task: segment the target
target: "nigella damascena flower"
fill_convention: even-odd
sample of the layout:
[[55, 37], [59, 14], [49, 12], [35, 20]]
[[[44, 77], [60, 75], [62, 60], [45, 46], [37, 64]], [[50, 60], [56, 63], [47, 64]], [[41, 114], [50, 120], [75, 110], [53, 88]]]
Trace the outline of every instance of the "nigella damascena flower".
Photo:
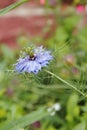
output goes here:
[[15, 71], [19, 73], [21, 73], [25, 72], [37, 74], [42, 68], [47, 66], [49, 63], [49, 61], [53, 59], [53, 58], [50, 51], [46, 50], [41, 46], [40, 47], [34, 48], [29, 47], [25, 49], [24, 50], [22, 53], [22, 57], [20, 57], [15, 65]]

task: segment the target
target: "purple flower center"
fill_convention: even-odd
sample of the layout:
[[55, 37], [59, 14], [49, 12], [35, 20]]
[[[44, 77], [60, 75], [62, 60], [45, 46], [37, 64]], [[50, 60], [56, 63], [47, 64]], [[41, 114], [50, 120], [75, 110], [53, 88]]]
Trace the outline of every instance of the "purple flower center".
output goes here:
[[37, 58], [36, 57], [35, 55], [31, 55], [29, 58], [29, 60], [33, 61]]

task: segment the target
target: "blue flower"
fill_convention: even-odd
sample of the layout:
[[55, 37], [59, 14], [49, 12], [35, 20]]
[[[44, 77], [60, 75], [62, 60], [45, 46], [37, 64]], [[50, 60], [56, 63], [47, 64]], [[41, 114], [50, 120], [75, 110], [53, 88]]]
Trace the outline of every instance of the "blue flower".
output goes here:
[[16, 64], [15, 65], [15, 71], [19, 73], [21, 73], [25, 72], [37, 74], [41, 69], [42, 67], [46, 67], [49, 63], [49, 61], [53, 59], [53, 58], [50, 51], [46, 50], [41, 46], [34, 49], [32, 49], [28, 48], [30, 49], [27, 48], [25, 52], [22, 52], [22, 54], [23, 56], [19, 58]]

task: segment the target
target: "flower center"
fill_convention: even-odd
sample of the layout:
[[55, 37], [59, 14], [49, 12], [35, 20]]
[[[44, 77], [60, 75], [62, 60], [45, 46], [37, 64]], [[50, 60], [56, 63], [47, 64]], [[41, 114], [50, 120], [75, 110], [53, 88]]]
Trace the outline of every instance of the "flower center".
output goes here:
[[35, 61], [36, 56], [34, 54], [34, 49], [31, 45], [31, 47], [24, 48], [24, 52], [29, 56], [29, 60], [33, 61], [34, 59]]
[[36, 56], [32, 55], [31, 55], [29, 59], [29, 60], [33, 60], [31, 61], [35, 60]]

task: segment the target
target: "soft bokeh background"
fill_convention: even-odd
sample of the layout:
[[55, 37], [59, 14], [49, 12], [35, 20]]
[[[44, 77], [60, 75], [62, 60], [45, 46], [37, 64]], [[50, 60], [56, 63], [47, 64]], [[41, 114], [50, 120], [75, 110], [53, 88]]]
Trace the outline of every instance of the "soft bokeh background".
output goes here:
[[[86, 0], [80, 1], [82, 0], [46, 0], [48, 1], [42, 0], [29, 0], [31, 1], [20, 6], [4, 15], [0, 17], [0, 120], [1, 124], [7, 120], [16, 119], [34, 111], [41, 107], [45, 106], [50, 107], [54, 104], [57, 103], [60, 107], [59, 111], [53, 116], [49, 116], [41, 120], [36, 122], [29, 126], [24, 129], [27, 130], [87, 130], [87, 99], [77, 93], [68, 87], [64, 84], [45, 72], [41, 72], [36, 76], [33, 79], [29, 77], [25, 78], [24, 75], [20, 75], [14, 74], [11, 70], [13, 69], [12, 64], [16, 63], [16, 61], [19, 56], [20, 50], [28, 44], [33, 43], [36, 45], [42, 45], [47, 48], [52, 50], [55, 57], [54, 62], [53, 60], [52, 64], [47, 68], [64, 79], [72, 83], [81, 91], [86, 94], [87, 92], [87, 8], [86, 4], [87, 4]], [[0, 0], [0, 9], [1, 9], [17, 1], [18, 0]]]

